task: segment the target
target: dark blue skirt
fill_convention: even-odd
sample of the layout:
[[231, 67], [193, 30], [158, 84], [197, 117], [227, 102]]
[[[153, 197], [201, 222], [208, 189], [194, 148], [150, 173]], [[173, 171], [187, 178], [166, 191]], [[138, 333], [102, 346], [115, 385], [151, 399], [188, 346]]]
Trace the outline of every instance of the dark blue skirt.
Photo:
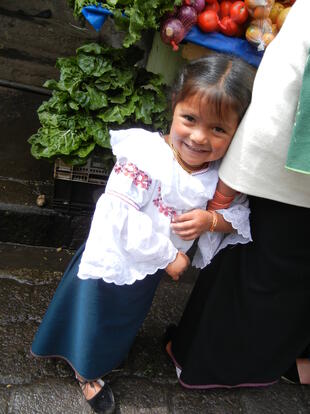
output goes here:
[[34, 339], [31, 350], [35, 356], [48, 357], [59, 357], [65, 359], [84, 379], [91, 380], [99, 378], [121, 364], [127, 355], [139, 329], [143, 322], [150, 308], [156, 289], [164, 271], [160, 271], [130, 285], [124, 285], [118, 286], [113, 283], [107, 283], [100, 279], [94, 279], [82, 280], [77, 277], [78, 268], [84, 248], [84, 244], [76, 253], [69, 265], [57, 289]]
[[210, 265], [201, 271], [173, 338], [171, 351], [175, 361], [182, 370], [180, 381], [185, 387], [196, 388], [250, 386], [267, 385], [277, 380], [288, 371], [299, 357], [309, 357], [310, 331], [309, 327], [310, 311], [310, 263], [309, 256], [310, 208], [299, 207], [257, 197], [249, 197], [251, 213], [250, 218], [253, 242], [224, 249], [215, 256]]

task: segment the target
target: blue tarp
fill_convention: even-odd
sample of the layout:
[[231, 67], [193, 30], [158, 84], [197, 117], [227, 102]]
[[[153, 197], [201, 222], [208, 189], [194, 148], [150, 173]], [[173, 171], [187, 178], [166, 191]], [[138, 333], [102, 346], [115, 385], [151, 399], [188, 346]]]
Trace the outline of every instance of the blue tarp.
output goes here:
[[228, 53], [235, 55], [243, 59], [252, 65], [258, 67], [263, 56], [263, 51], [257, 51], [255, 47], [249, 43], [246, 39], [231, 37], [226, 36], [220, 33], [215, 32], [211, 33], [204, 33], [195, 25], [186, 36], [184, 40], [219, 52]]
[[113, 15], [113, 13], [109, 10], [100, 6], [90, 5], [91, 6], [86, 6], [82, 9], [82, 13], [86, 20], [94, 27], [96, 31], [99, 31], [104, 23], [106, 19], [109, 15]]
[[[263, 51], [259, 52], [245, 39], [226, 36], [220, 33], [212, 32], [214, 33], [204, 33], [195, 25], [186, 36], [184, 41], [193, 43], [216, 51], [235, 55], [243, 59], [252, 65], [258, 67], [263, 55]], [[110, 15], [114, 14], [110, 11], [100, 6], [91, 5], [83, 8], [82, 13], [87, 21], [98, 31], [100, 30], [106, 19]]]

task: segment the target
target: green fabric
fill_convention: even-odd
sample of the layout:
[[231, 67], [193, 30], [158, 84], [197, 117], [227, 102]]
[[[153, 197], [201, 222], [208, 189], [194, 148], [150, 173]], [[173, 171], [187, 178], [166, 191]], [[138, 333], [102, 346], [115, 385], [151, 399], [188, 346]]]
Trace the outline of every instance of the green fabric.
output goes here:
[[308, 55], [303, 77], [301, 90], [292, 134], [287, 157], [286, 168], [301, 173], [310, 174], [310, 56]]

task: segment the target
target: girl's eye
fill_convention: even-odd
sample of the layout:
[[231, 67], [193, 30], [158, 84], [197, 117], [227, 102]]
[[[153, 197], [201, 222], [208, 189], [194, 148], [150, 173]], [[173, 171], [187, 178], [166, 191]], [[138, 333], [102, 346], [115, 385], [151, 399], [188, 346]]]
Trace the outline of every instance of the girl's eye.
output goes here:
[[212, 128], [214, 129], [213, 130], [217, 133], [218, 133], [222, 134], [226, 132], [225, 131], [222, 127], [216, 126]]
[[194, 122], [194, 120], [195, 120], [193, 116], [186, 114], [182, 116], [184, 117], [183, 118], [190, 122]]

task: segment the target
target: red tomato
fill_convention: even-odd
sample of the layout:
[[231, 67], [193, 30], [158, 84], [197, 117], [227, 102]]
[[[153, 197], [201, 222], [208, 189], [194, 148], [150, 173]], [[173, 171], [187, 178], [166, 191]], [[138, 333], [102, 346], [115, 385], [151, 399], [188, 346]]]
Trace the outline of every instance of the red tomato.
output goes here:
[[215, 2], [216, 1], [218, 0], [205, 0], [205, 2], [210, 4]]
[[206, 10], [212, 10], [216, 12], [218, 14], [220, 10], [220, 6], [218, 2], [219, 1], [214, 1], [213, 3], [207, 4], [205, 8], [203, 9]]
[[220, 31], [224, 34], [228, 36], [236, 36], [239, 32], [239, 26], [231, 17], [227, 16], [225, 17], [223, 17], [219, 22]]
[[235, 23], [241, 24], [245, 22], [247, 20], [248, 16], [248, 12], [247, 7], [246, 7], [244, 2], [242, 1], [235, 1], [232, 5], [230, 9], [230, 16]]
[[228, 0], [225, 0], [220, 3], [220, 13], [219, 11], [221, 18], [231, 15], [230, 14], [230, 9], [232, 5], [232, 2]]
[[216, 31], [218, 30], [218, 26], [219, 18], [217, 14], [214, 10], [206, 10], [204, 11], [198, 15], [197, 24], [200, 29], [205, 32], [209, 32]]

